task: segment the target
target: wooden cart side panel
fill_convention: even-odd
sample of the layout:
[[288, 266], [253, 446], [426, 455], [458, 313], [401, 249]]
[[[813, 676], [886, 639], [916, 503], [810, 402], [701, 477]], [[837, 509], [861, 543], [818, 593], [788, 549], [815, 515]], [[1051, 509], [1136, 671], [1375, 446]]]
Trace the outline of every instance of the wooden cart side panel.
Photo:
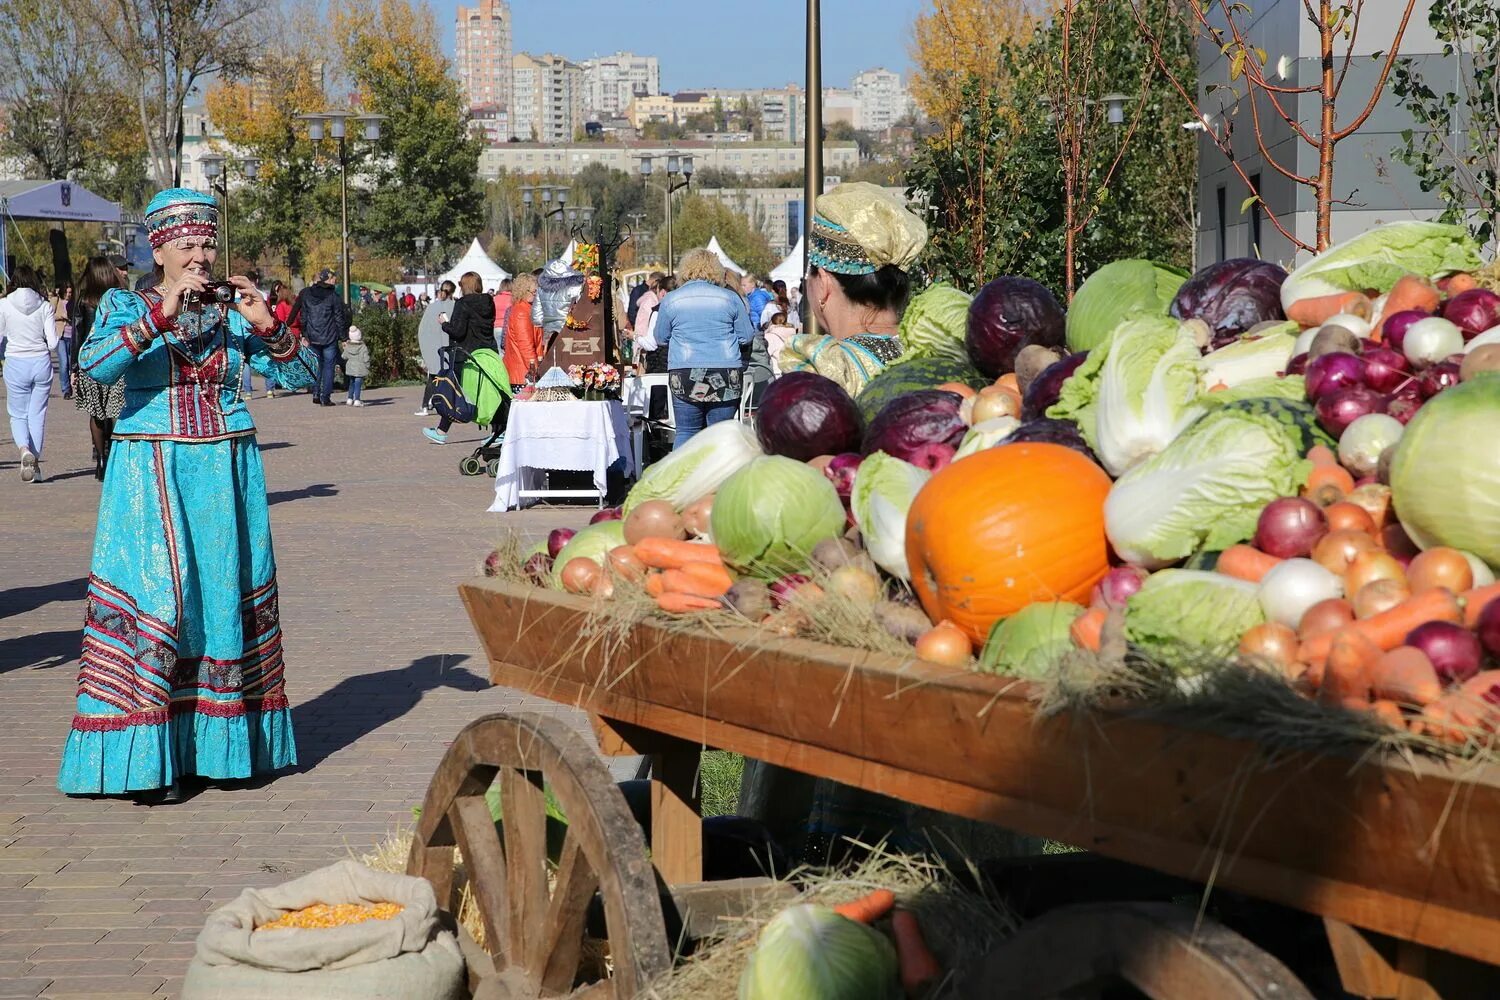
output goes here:
[[1209, 881], [1402, 938], [1500, 963], [1500, 790], [1492, 773], [1459, 784], [1441, 767], [1355, 767], [1349, 760], [1301, 756], [1270, 765], [1254, 744], [1123, 717], [1037, 722], [1026, 698], [998, 678], [947, 674], [926, 666], [799, 643], [766, 643], [639, 626], [610, 656], [600, 644], [579, 656], [572, 651], [586, 605], [565, 597], [481, 585], [463, 592], [492, 661], [492, 677], [499, 682], [626, 721], [1037, 835], [1059, 839], [1178, 875]]

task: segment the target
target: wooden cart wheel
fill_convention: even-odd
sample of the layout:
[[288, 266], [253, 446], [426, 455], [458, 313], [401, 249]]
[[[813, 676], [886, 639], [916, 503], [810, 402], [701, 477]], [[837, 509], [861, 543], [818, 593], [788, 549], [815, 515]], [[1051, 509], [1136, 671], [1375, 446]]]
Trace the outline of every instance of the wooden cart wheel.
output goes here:
[[[632, 998], [672, 967], [654, 871], [640, 830], [607, 769], [580, 736], [556, 718], [530, 714], [494, 714], [473, 721], [457, 736], [433, 776], [413, 840], [406, 871], [430, 880], [441, 906], [457, 915], [459, 902], [454, 879], [454, 849], [460, 850], [485, 930], [488, 956], [470, 945], [470, 981], [476, 1000], [558, 997]], [[613, 973], [583, 967], [587, 912], [596, 892], [601, 896], [607, 929], [607, 961]], [[566, 834], [549, 850], [544, 781], [567, 818]], [[484, 795], [498, 777], [502, 816], [498, 825], [493, 821]]]
[[1193, 912], [1161, 903], [1112, 903], [1060, 907], [1032, 921], [961, 976], [959, 996], [987, 996], [999, 1000], [1034, 1000], [1045, 997], [1087, 997], [1097, 995], [1093, 986], [1122, 979], [1153, 1000], [1312, 1000], [1312, 994], [1281, 962], [1235, 932], [1209, 919], [1196, 926]]

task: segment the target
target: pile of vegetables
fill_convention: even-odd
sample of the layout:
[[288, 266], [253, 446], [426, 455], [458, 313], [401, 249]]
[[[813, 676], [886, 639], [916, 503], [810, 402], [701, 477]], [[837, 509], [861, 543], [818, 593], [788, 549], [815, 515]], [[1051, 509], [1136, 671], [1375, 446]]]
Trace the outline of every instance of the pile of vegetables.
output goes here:
[[665, 614], [729, 612], [785, 635], [804, 633], [813, 608], [832, 597], [871, 607], [875, 621], [924, 659], [949, 666], [1044, 680], [1069, 656], [1143, 656], [1188, 680], [1211, 662], [1282, 677], [1291, 688], [1335, 709], [1361, 711], [1420, 734], [1455, 743], [1499, 727], [1500, 621], [1500, 453], [1488, 445], [1500, 425], [1500, 296], [1476, 284], [1479, 254], [1461, 227], [1414, 221], [1378, 227], [1290, 271], [1250, 258], [1221, 262], [1190, 276], [1144, 261], [1120, 261], [1089, 277], [1068, 314], [1046, 288], [1021, 276], [996, 277], [973, 295], [939, 284], [917, 296], [902, 325], [905, 354], [854, 398], [825, 377], [799, 372], [772, 383], [752, 429], [719, 423], [646, 472], [619, 511], [531, 556], [526, 571], [538, 584], [606, 597], [622, 585], [642, 589]]

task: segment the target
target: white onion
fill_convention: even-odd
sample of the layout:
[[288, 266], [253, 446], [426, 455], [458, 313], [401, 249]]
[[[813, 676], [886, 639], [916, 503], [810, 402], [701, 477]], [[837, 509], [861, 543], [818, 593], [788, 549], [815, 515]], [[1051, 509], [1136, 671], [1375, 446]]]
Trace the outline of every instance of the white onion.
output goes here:
[[1464, 348], [1464, 353], [1468, 353], [1479, 347], [1491, 344], [1500, 344], [1500, 326], [1496, 326], [1479, 334], [1469, 341]]
[[1321, 327], [1312, 327], [1303, 331], [1296, 339], [1291, 356], [1297, 357], [1308, 353], [1314, 339], [1321, 329]]
[[1415, 365], [1430, 365], [1446, 359], [1450, 355], [1464, 351], [1463, 332], [1453, 323], [1440, 317], [1427, 317], [1412, 324], [1407, 330], [1403, 345], [1403, 351], [1408, 360]]
[[1364, 339], [1369, 337], [1373, 328], [1369, 321], [1357, 315], [1345, 313], [1336, 315], [1326, 321], [1326, 325], [1342, 327], [1354, 333], [1356, 337]]
[[1475, 588], [1487, 586], [1496, 582], [1495, 574], [1488, 564], [1470, 552], [1459, 550], [1471, 567], [1473, 578], [1473, 584]]
[[1343, 582], [1338, 576], [1312, 560], [1305, 558], [1294, 558], [1283, 561], [1274, 567], [1262, 578], [1258, 592], [1259, 601], [1268, 619], [1295, 629], [1308, 609], [1321, 601], [1343, 596]]
[[1338, 444], [1338, 457], [1341, 464], [1357, 477], [1372, 476], [1377, 471], [1381, 454], [1399, 440], [1404, 429], [1400, 421], [1388, 415], [1379, 413], [1368, 413], [1352, 421], [1340, 437]]

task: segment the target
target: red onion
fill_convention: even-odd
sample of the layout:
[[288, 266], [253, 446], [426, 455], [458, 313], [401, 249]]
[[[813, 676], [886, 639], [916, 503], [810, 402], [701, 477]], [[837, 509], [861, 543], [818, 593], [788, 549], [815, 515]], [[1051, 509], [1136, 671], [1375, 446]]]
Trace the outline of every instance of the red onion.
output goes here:
[[769, 585], [770, 597], [773, 608], [779, 610], [791, 602], [796, 591], [805, 586], [812, 584], [810, 578], [803, 574], [786, 574]]
[[1391, 349], [1377, 346], [1365, 352], [1362, 357], [1364, 364], [1364, 383], [1374, 391], [1390, 393], [1411, 377], [1408, 363], [1403, 355]]
[[1422, 404], [1423, 400], [1417, 380], [1413, 378], [1388, 396], [1385, 411], [1389, 415], [1394, 417], [1405, 425], [1415, 416]]
[[1500, 324], [1500, 295], [1485, 288], [1475, 288], [1463, 292], [1449, 299], [1444, 306], [1442, 315], [1461, 329], [1466, 341], [1489, 329]]
[[1289, 362], [1285, 374], [1290, 375], [1304, 374], [1308, 363], [1308, 357], [1306, 353], [1295, 355]]
[[497, 549], [491, 551], [486, 557], [483, 563], [483, 575], [487, 577], [493, 577], [498, 575], [501, 567], [501, 552]]
[[1399, 523], [1393, 523], [1382, 529], [1380, 536], [1381, 545], [1385, 551], [1405, 567], [1422, 551], [1411, 539]]
[[1338, 438], [1350, 424], [1360, 417], [1368, 414], [1385, 412], [1386, 397], [1361, 385], [1334, 391], [1317, 399], [1315, 410], [1320, 425], [1333, 437]]
[[565, 545], [573, 538], [576, 533], [575, 529], [559, 528], [550, 532], [547, 539], [547, 553], [550, 559], [555, 560]]
[[1430, 398], [1445, 390], [1459, 384], [1461, 366], [1450, 361], [1444, 361], [1433, 365], [1424, 370], [1418, 380], [1419, 389], [1424, 399]]
[[823, 469], [824, 474], [833, 484], [837, 492], [847, 508], [852, 491], [855, 475], [863, 459], [861, 453], [847, 452], [835, 456]]
[[592, 516], [589, 523], [592, 524], [623, 519], [623, 514], [620, 507], [614, 507], [601, 509]]
[[1109, 610], [1123, 609], [1129, 598], [1139, 591], [1148, 574], [1147, 570], [1131, 565], [1125, 565], [1111, 569], [1093, 591], [1091, 602], [1092, 606]]
[[1316, 542], [1328, 532], [1328, 524], [1322, 509], [1312, 502], [1301, 498], [1282, 498], [1269, 502], [1259, 516], [1252, 545], [1268, 554], [1282, 559], [1308, 556]]
[[1460, 683], [1474, 676], [1480, 669], [1483, 653], [1480, 640], [1474, 633], [1457, 624], [1436, 621], [1426, 623], [1412, 630], [1406, 637], [1405, 644], [1419, 649], [1427, 655], [1444, 684]]
[[1427, 318], [1430, 314], [1422, 310], [1413, 309], [1396, 313], [1384, 320], [1382, 326], [1382, 334], [1385, 344], [1397, 351], [1401, 351], [1406, 332], [1411, 325], [1419, 320]]
[[1339, 390], [1363, 385], [1364, 371], [1364, 362], [1359, 356], [1346, 352], [1333, 352], [1319, 356], [1308, 363], [1305, 374], [1306, 388], [1309, 399], [1316, 400]]
[[956, 449], [952, 446], [942, 442], [931, 442], [919, 446], [913, 449], [908, 458], [910, 462], [920, 468], [935, 472], [949, 465], [956, 453]]
[[1494, 599], [1487, 603], [1482, 610], [1479, 618], [1477, 630], [1479, 639], [1485, 650], [1492, 656], [1500, 657], [1500, 599]]
[[550, 581], [550, 576], [554, 561], [552, 557], [544, 553], [536, 553], [527, 559], [523, 566], [523, 573], [530, 582], [538, 586], [547, 586]]

